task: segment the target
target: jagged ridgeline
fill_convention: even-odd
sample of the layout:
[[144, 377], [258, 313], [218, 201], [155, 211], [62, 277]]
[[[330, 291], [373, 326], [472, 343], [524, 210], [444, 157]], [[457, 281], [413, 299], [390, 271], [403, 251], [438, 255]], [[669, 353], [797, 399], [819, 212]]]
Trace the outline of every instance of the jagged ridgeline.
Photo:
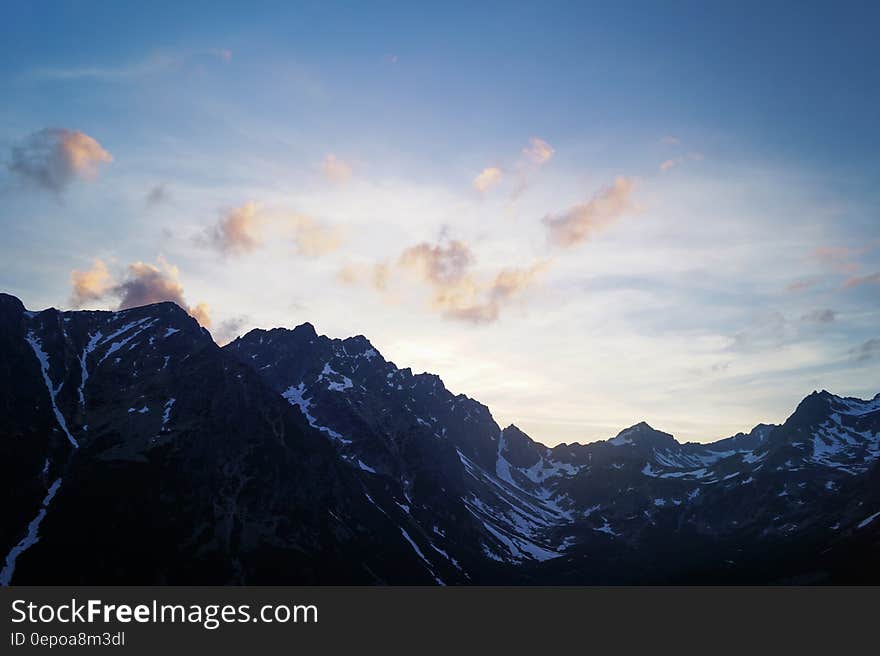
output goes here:
[[781, 426], [760, 424], [750, 432], [709, 444], [684, 444], [642, 422], [605, 441], [547, 448], [513, 426], [501, 430], [483, 404], [447, 390], [438, 376], [396, 368], [362, 336], [339, 340], [318, 335], [309, 323], [293, 329], [255, 330], [222, 348], [180, 308], [169, 302], [122, 311], [30, 312], [14, 296], [0, 294], [0, 463], [4, 492], [0, 529], [2, 584], [582, 584], [727, 583], [880, 583], [880, 394], [868, 401], [813, 392]]

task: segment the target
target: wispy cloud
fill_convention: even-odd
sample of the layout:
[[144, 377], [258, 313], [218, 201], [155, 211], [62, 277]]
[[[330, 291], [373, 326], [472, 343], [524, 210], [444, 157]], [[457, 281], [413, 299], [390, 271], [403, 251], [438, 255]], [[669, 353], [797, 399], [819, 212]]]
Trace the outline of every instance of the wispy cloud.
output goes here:
[[823, 246], [818, 248], [809, 255], [810, 259], [827, 266], [839, 273], [850, 274], [854, 273], [860, 269], [860, 264], [857, 259], [865, 252], [865, 249], [833, 246]]
[[635, 208], [632, 196], [634, 181], [630, 178], [618, 177], [612, 184], [601, 189], [588, 202], [575, 206], [560, 214], [546, 216], [541, 220], [546, 227], [550, 242], [557, 246], [566, 248], [575, 246], [592, 238], [595, 233], [607, 227]]
[[876, 337], [867, 340], [861, 344], [851, 349], [850, 350], [850, 355], [858, 362], [865, 362], [876, 357], [880, 357], [880, 337]]
[[698, 161], [703, 159], [703, 155], [698, 152], [692, 152], [687, 154], [668, 159], [662, 162], [659, 166], [660, 171], [665, 173], [672, 169], [681, 165], [687, 161], [690, 160]]
[[212, 336], [217, 343], [222, 346], [233, 340], [241, 334], [244, 327], [251, 320], [245, 315], [241, 315], [222, 320], [212, 332]]
[[293, 233], [293, 237], [298, 254], [308, 257], [316, 257], [328, 254], [338, 249], [344, 240], [340, 229], [307, 216], [301, 215], [292, 215], [285, 219], [286, 228]]
[[474, 179], [472, 185], [474, 189], [481, 193], [485, 193], [500, 182], [503, 176], [502, 170], [497, 167], [487, 167]]
[[321, 164], [320, 169], [322, 174], [326, 179], [335, 183], [345, 183], [352, 177], [353, 171], [352, 165], [331, 153], [325, 156]]
[[522, 155], [529, 161], [538, 166], [541, 166], [548, 162], [555, 154], [555, 149], [548, 143], [542, 139], [536, 137], [532, 137], [528, 146], [522, 149]]
[[820, 279], [816, 277], [794, 281], [790, 283], [786, 286], [786, 291], [792, 293], [802, 292], [815, 286], [819, 283]]
[[63, 128], [46, 128], [30, 135], [21, 143], [12, 148], [9, 170], [24, 182], [59, 194], [76, 179], [94, 179], [97, 175], [100, 166], [112, 162], [113, 158], [94, 138], [82, 132]]
[[836, 312], [830, 309], [816, 309], [801, 316], [801, 321], [812, 323], [825, 324], [834, 322], [837, 316]]
[[150, 189], [145, 196], [145, 204], [151, 208], [165, 203], [169, 201], [171, 196], [166, 184], [158, 184]]
[[880, 272], [875, 273], [863, 276], [854, 276], [845, 280], [842, 288], [849, 289], [868, 284], [880, 284]]
[[84, 66], [39, 68], [30, 71], [30, 76], [37, 79], [64, 81], [89, 80], [108, 82], [124, 82], [180, 69], [188, 63], [209, 57], [224, 62], [230, 62], [233, 57], [232, 51], [224, 48], [212, 48], [204, 50], [184, 53], [155, 53], [141, 60], [122, 66]]
[[382, 292], [387, 290], [391, 274], [391, 266], [386, 262], [377, 262], [372, 264], [358, 263], [345, 263], [337, 272], [336, 277], [337, 281], [343, 284], [351, 286], [362, 284], [366, 284], [377, 291]]

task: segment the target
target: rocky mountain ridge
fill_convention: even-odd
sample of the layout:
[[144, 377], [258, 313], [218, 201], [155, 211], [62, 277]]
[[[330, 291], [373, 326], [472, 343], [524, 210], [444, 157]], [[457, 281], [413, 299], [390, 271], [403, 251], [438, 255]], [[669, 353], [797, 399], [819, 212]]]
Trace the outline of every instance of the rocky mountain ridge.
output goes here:
[[605, 441], [545, 447], [514, 426], [501, 429], [483, 404], [447, 390], [438, 376], [397, 368], [362, 335], [342, 340], [320, 336], [309, 323], [292, 329], [254, 330], [221, 348], [180, 308], [168, 302], [119, 312], [28, 312], [17, 298], [0, 294], [0, 353], [2, 465], [8, 498], [0, 527], [0, 553], [6, 553], [0, 583], [424, 583], [443, 584], [801, 582], [863, 582], [880, 580], [880, 395], [868, 400], [837, 397], [825, 391], [809, 395], [782, 426], [759, 424], [752, 431], [710, 444], [682, 443], [642, 422]]

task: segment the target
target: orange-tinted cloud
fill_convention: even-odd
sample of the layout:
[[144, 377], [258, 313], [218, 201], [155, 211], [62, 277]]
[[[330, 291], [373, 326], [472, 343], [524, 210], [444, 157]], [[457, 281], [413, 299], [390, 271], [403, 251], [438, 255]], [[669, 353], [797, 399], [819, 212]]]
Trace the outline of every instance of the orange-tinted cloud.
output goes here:
[[465, 275], [468, 269], [475, 259], [468, 245], [462, 241], [454, 240], [444, 245], [434, 245], [424, 242], [408, 248], [404, 250], [399, 259], [399, 264], [414, 272], [425, 281], [435, 285], [449, 285], [460, 281]]
[[613, 184], [603, 188], [587, 202], [576, 206], [561, 214], [545, 216], [542, 221], [546, 227], [551, 243], [561, 247], [572, 247], [590, 239], [597, 232], [605, 228], [619, 219], [626, 213], [635, 209], [635, 205], [631, 197], [634, 186], [634, 180], [624, 177], [617, 177]]
[[875, 273], [863, 276], [853, 276], [844, 281], [843, 288], [848, 289], [858, 287], [867, 284], [880, 284], [880, 272]]
[[356, 264], [348, 263], [342, 266], [337, 272], [336, 277], [339, 282], [348, 285], [356, 285], [365, 283], [372, 287], [376, 290], [382, 292], [387, 290], [391, 274], [391, 266], [386, 262], [378, 262], [373, 264]]
[[534, 164], [541, 166], [551, 159], [555, 153], [555, 149], [548, 143], [542, 139], [533, 136], [530, 140], [530, 145], [522, 150], [522, 153], [525, 158]]
[[822, 246], [818, 248], [810, 254], [810, 258], [832, 268], [839, 273], [848, 274], [853, 274], [861, 268], [857, 258], [869, 249], [856, 249], [845, 247]]
[[488, 167], [483, 170], [474, 180], [472, 184], [474, 189], [482, 193], [486, 192], [500, 182], [503, 176], [502, 170], [497, 167]]
[[703, 155], [698, 152], [692, 152], [685, 155], [679, 156], [663, 161], [659, 166], [660, 171], [665, 173], [689, 160], [703, 160]]
[[505, 269], [487, 279], [478, 275], [472, 270], [476, 259], [471, 249], [465, 242], [455, 240], [435, 245], [423, 242], [405, 250], [398, 260], [398, 266], [416, 276], [417, 280], [427, 284], [431, 292], [430, 306], [448, 318], [477, 323], [488, 323], [498, 319], [503, 306], [533, 284], [538, 274], [546, 268], [547, 262], [541, 262], [526, 269], [514, 268]]
[[73, 289], [70, 304], [74, 307], [80, 307], [89, 302], [99, 300], [109, 292], [114, 286], [114, 281], [104, 262], [97, 258], [93, 264], [92, 268], [86, 271], [72, 271], [70, 276]]
[[468, 279], [466, 285], [457, 285], [458, 291], [464, 289], [465, 293], [446, 294], [439, 298], [435, 298], [434, 304], [448, 317], [479, 324], [493, 322], [499, 318], [503, 305], [512, 300], [533, 285], [538, 277], [549, 265], [549, 261], [541, 261], [525, 269], [519, 268], [503, 269], [486, 285], [479, 285]]
[[196, 305], [189, 307], [187, 311], [199, 324], [206, 328], [210, 328], [212, 321], [210, 307], [205, 302], [201, 302]]
[[301, 255], [308, 257], [317, 257], [329, 253], [338, 249], [343, 240], [342, 232], [337, 228], [318, 221], [307, 216], [299, 215], [287, 216], [287, 226], [292, 232], [297, 251]]
[[793, 293], [804, 291], [815, 286], [819, 282], [819, 278], [812, 278], [808, 279], [800, 280], [787, 284], [786, 291]]
[[247, 253], [261, 245], [262, 241], [261, 233], [262, 219], [259, 214], [259, 207], [256, 203], [250, 202], [232, 210], [220, 218], [217, 223], [208, 233], [208, 241], [222, 253], [236, 255]]
[[76, 179], [90, 180], [96, 177], [100, 166], [112, 162], [113, 158], [95, 139], [84, 133], [63, 128], [46, 128], [29, 136], [23, 143], [12, 148], [11, 159], [8, 169], [25, 182], [58, 193], [62, 191]]
[[337, 157], [333, 153], [326, 155], [321, 165], [321, 172], [325, 178], [333, 182], [340, 183], [347, 182], [351, 177], [353, 173], [353, 168], [349, 163]]
[[179, 269], [160, 256], [156, 265], [139, 261], [129, 265], [121, 282], [115, 283], [114, 278], [101, 260], [96, 260], [91, 270], [83, 272], [75, 271], [70, 274], [73, 286], [72, 303], [77, 306], [85, 302], [114, 298], [118, 299], [117, 309], [125, 309], [167, 301], [170, 301], [187, 310], [202, 326], [209, 327], [211, 323], [210, 310], [207, 304], [202, 302], [189, 307], [184, 297], [184, 289], [179, 280]]

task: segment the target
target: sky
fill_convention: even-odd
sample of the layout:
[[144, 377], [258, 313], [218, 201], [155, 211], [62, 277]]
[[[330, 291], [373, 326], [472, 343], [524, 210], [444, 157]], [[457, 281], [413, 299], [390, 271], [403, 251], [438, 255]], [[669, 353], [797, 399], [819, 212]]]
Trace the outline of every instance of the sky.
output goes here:
[[251, 329], [311, 323], [331, 338], [362, 334], [398, 366], [440, 374], [449, 389], [484, 402], [501, 425], [513, 423], [544, 444], [605, 439], [642, 420], [685, 441], [710, 441], [786, 418], [814, 388], [865, 398], [880, 393], [880, 46], [875, 33], [880, 11], [873, 3], [542, 2], [538, 3], [7, 2], [0, 9], [0, 285], [32, 308], [120, 308], [173, 299], [195, 316], [221, 344]]

